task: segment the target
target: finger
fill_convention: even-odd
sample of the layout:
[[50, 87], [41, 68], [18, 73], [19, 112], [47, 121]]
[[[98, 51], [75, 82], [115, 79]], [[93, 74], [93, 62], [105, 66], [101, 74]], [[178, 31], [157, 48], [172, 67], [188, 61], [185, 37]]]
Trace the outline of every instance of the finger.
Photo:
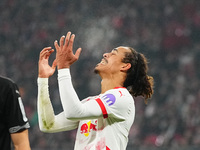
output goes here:
[[51, 47], [47, 47], [43, 48], [43, 50], [39, 53], [42, 54], [51, 49]]
[[40, 53], [40, 58], [44, 57], [49, 50], [51, 50], [51, 47], [47, 47], [43, 49]]
[[64, 42], [65, 36], [63, 35], [60, 39], [60, 49], [62, 50]]
[[45, 59], [49, 59], [50, 55], [54, 52], [54, 49], [50, 49], [52, 50], [47, 51], [45, 57]]
[[60, 48], [58, 44], [58, 42], [59, 41], [55, 40], [54, 45], [56, 49], [57, 53], [58, 52]]
[[78, 59], [82, 50], [82, 48], [78, 48], [75, 54], [75, 57]]
[[64, 44], [65, 47], [69, 45], [68, 44], [71, 34], [71, 32], [68, 32], [65, 39], [65, 46]]
[[70, 39], [69, 44], [68, 46], [70, 51], [73, 51], [73, 45], [75, 37], [75, 35], [73, 33]]
[[54, 51], [54, 49], [52, 49], [46, 52], [46, 56], [50, 56]]
[[56, 58], [53, 62], [52, 67], [54, 69], [55, 69], [57, 65]]

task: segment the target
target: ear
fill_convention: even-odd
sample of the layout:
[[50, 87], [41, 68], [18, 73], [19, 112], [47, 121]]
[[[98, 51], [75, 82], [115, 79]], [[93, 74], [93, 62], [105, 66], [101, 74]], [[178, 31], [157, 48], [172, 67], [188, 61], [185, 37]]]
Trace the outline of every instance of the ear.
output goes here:
[[125, 72], [126, 72], [131, 68], [131, 64], [129, 63], [123, 63], [123, 64], [120, 69], [120, 71]]

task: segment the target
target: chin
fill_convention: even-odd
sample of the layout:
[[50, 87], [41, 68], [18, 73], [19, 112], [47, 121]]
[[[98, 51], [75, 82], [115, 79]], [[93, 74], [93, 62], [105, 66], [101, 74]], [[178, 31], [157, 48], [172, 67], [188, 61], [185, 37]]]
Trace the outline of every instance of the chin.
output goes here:
[[94, 72], [95, 74], [99, 74], [99, 69], [98, 71], [97, 67], [95, 67]]

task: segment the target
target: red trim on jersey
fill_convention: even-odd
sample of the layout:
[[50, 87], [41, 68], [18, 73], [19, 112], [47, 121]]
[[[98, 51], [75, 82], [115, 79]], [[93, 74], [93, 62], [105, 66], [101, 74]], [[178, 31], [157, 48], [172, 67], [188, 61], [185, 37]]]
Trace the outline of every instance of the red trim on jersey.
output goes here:
[[108, 116], [106, 109], [103, 103], [100, 98], [97, 98], [96, 100], [100, 107], [102, 111], [104, 119], [105, 118], [109, 117]]
[[125, 87], [116, 87], [113, 89], [117, 89], [121, 88], [126, 89]]
[[106, 145], [106, 150], [111, 150], [107, 147]]

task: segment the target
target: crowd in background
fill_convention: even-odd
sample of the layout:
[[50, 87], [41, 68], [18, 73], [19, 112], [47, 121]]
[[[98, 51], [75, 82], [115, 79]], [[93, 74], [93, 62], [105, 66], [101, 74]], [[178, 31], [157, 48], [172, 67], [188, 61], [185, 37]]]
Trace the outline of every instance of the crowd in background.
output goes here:
[[[166, 147], [173, 149], [191, 146], [200, 148], [200, 71], [199, 67], [200, 63], [200, 1], [196, 0], [164, 0], [160, 1], [152, 0], [103, 0], [99, 1], [89, 0], [57, 0], [53, 1], [47, 0], [36, 0], [32, 1], [22, 0], [0, 0], [0, 74], [12, 78], [19, 86], [26, 112], [31, 125], [29, 132], [31, 147], [36, 150], [45, 149], [52, 150], [57, 149], [73, 149], [74, 142], [76, 131], [49, 134], [41, 132], [38, 127], [37, 112], [37, 66], [39, 54], [44, 47], [53, 46], [54, 41], [59, 39], [63, 35], [70, 31], [76, 35], [74, 50], [75, 49], [82, 46], [82, 52], [79, 61], [72, 65], [71, 70], [73, 83], [80, 99], [100, 93], [100, 78], [93, 73], [93, 69], [97, 63], [101, 60], [103, 53], [111, 51], [114, 48], [122, 45], [133, 47], [138, 51], [145, 54], [149, 61], [149, 75], [153, 76], [155, 80], [155, 92], [152, 98], [146, 106], [142, 97], [135, 98], [136, 110], [136, 118], [130, 132], [128, 148], [136, 147], [140, 149], [147, 147]], [[58, 89], [56, 72], [49, 80], [50, 84], [50, 95], [56, 114], [62, 111]], [[54, 53], [49, 63], [51, 63], [55, 57]]]

